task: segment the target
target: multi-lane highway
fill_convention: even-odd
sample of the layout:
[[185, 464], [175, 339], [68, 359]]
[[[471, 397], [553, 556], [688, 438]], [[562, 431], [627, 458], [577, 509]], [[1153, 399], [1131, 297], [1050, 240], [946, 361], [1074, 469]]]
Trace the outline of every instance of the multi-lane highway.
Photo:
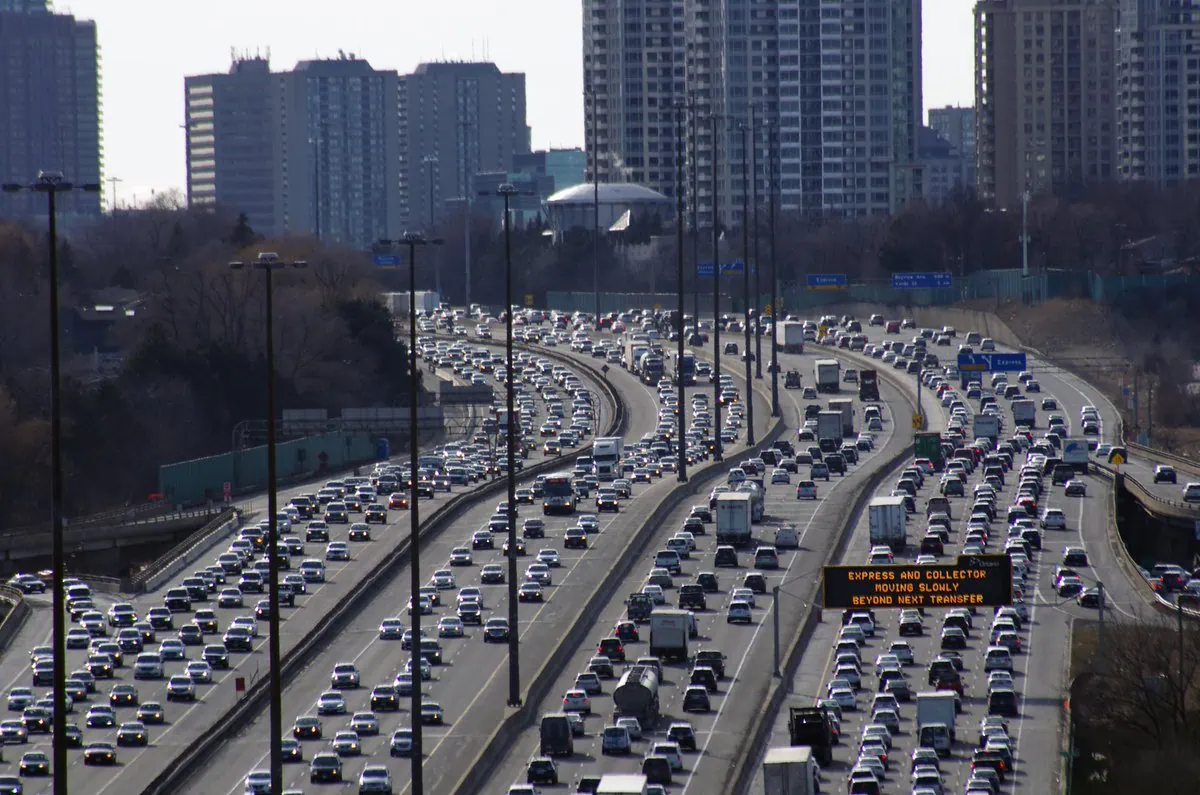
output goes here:
[[[117, 669], [114, 680], [101, 679], [89, 701], [77, 705], [72, 720], [83, 730], [84, 747], [93, 742], [115, 740], [116, 728], [88, 728], [84, 715], [92, 704], [108, 704], [108, 688], [116, 684], [135, 684], [140, 703], [156, 702], [165, 706], [166, 724], [147, 726], [151, 746], [118, 749], [117, 767], [84, 767], [80, 751], [70, 753], [70, 786], [98, 794], [140, 792], [178, 753], [231, 707], [236, 699], [235, 678], [244, 678], [248, 685], [267, 674], [265, 621], [261, 621], [252, 654], [230, 654], [231, 670], [214, 670], [212, 684], [197, 684], [197, 702], [169, 702], [165, 692], [169, 676], [181, 673], [188, 662], [199, 659], [202, 646], [187, 646], [187, 661], [167, 662], [164, 680], [133, 680], [132, 671], [133, 654], [125, 654], [125, 666]], [[367, 542], [350, 542], [351, 561], [326, 563], [326, 582], [310, 584], [293, 609], [283, 608], [281, 645], [285, 654], [326, 615], [360, 578], [408, 536], [409, 524], [407, 510], [392, 510], [384, 525], [372, 524], [372, 539]], [[0, 674], [10, 687], [30, 685], [28, 651], [15, 649], [0, 660]], [[220, 633], [225, 631], [234, 617], [253, 614], [257, 596], [247, 593], [243, 608], [219, 608], [214, 595], [209, 604], [195, 603], [194, 608], [209, 607], [216, 611]], [[178, 584], [174, 582], [154, 592], [129, 600], [143, 620], [151, 607], [161, 607], [165, 590]], [[320, 486], [309, 485], [287, 489], [279, 495], [279, 506], [285, 506], [292, 496], [313, 492]], [[68, 672], [82, 669], [88, 657], [84, 650], [71, 650], [68, 655]], [[321, 543], [308, 543], [304, 555], [293, 556], [294, 566], [305, 557], [324, 557]], [[29, 779], [25, 791], [33, 793], [51, 790], [49, 780]], [[49, 735], [33, 735], [26, 749], [49, 749]], [[347, 541], [347, 526], [331, 525], [330, 541]], [[613, 407], [598, 403], [599, 422], [606, 426], [612, 417]], [[459, 491], [460, 487], [424, 503], [427, 512]], [[135, 720], [135, 708], [118, 709], [118, 722]], [[21, 754], [7, 753], [3, 766], [13, 768]], [[190, 621], [190, 614], [175, 614], [176, 630]], [[220, 643], [220, 634], [206, 636], [205, 643]], [[159, 631], [156, 641], [171, 637], [175, 633]], [[201, 559], [194, 568], [198, 570], [213, 561]], [[528, 461], [536, 464], [543, 456], [535, 452]], [[219, 545], [213, 548], [212, 559], [225, 549]]]
[[[634, 484], [633, 498], [623, 501], [619, 514], [599, 513], [599, 533], [591, 533], [587, 550], [564, 549], [564, 532], [578, 517], [543, 516], [540, 508], [522, 505], [518, 520], [545, 519], [545, 538], [528, 540], [528, 553], [519, 568], [523, 571], [544, 548], [557, 551], [560, 565], [551, 569], [552, 584], [545, 588], [545, 602], [521, 603], [519, 625], [522, 648], [522, 679], [527, 684], [621, 551], [624, 543], [642, 524], [662, 498], [676, 485], [673, 475], [667, 473], [650, 484]], [[432, 680], [424, 684], [424, 697], [442, 706], [445, 724], [426, 727], [424, 738], [427, 793], [447, 792], [505, 714], [507, 695], [507, 646], [484, 643], [481, 628], [468, 626], [464, 638], [442, 638], [443, 662], [432, 669]], [[338, 662], [352, 662], [359, 670], [363, 687], [346, 693], [347, 715], [325, 717], [322, 741], [303, 742], [305, 760], [326, 747], [335, 730], [344, 728], [353, 712], [369, 709], [370, 690], [377, 684], [391, 684], [409, 656], [397, 642], [377, 639], [381, 620], [402, 614], [408, 599], [409, 574], [407, 568], [363, 609], [362, 613], [285, 692], [285, 725], [301, 715], [315, 714], [319, 695], [330, 688], [330, 672]], [[265, 713], [212, 759], [207, 774], [191, 782], [185, 792], [210, 794], [241, 793], [247, 773], [264, 767], [268, 750], [268, 719]], [[344, 759], [343, 778], [354, 782], [366, 764], [383, 764], [390, 769], [395, 793], [405, 792], [409, 782], [409, 760], [389, 755], [393, 731], [410, 725], [406, 703], [399, 712], [379, 712], [379, 734], [362, 737], [363, 755]], [[475, 551], [472, 565], [456, 567], [456, 588], [444, 591], [444, 602], [428, 620], [431, 631], [440, 617], [453, 615], [455, 592], [468, 585], [483, 591], [484, 619], [507, 616], [507, 586], [480, 584], [481, 566], [504, 561], [500, 549]], [[609, 380], [624, 396], [631, 421], [624, 438], [629, 443], [654, 430], [659, 408], [657, 393], [619, 368], [610, 368]], [[446, 567], [451, 547], [468, 544], [474, 532], [485, 527], [496, 506], [489, 501], [466, 514], [422, 555], [427, 572]], [[285, 770], [285, 787], [309, 791], [309, 764], [291, 764]], [[767, 404], [759, 397], [757, 424], [761, 435], [767, 424]], [[695, 391], [711, 392], [711, 386], [690, 387], [684, 411]]]
[[[1021, 629], [1023, 652], [1016, 655], [1014, 680], [1020, 699], [1020, 717], [1009, 722], [1017, 753], [1016, 773], [1006, 781], [1005, 790], [1036, 793], [1052, 791], [1059, 771], [1058, 737], [1060, 704], [1066, 665], [1068, 626], [1074, 616], [1094, 617], [1095, 611], [1056, 594], [1051, 579], [1066, 546], [1083, 546], [1088, 552], [1090, 565], [1080, 571], [1089, 586], [1103, 579], [1110, 607], [1129, 616], [1144, 604], [1143, 584], [1126, 579], [1107, 542], [1107, 480], [1090, 475], [1083, 478], [1088, 488], [1087, 497], [1065, 497], [1062, 487], [1049, 487], [1039, 508], [1059, 508], [1067, 514], [1067, 530], [1047, 530], [1043, 536], [1043, 547], [1027, 580], [1026, 602], [1031, 619]], [[987, 707], [987, 678], [981, 659], [987, 644], [991, 616], [979, 611], [964, 655], [964, 710], [958, 719], [959, 745], [941, 767], [948, 791], [960, 791], [969, 776], [970, 754]], [[835, 764], [823, 774], [833, 787], [841, 787], [853, 763], [864, 722], [869, 722], [869, 700], [876, 681], [871, 670], [875, 657], [898, 639], [896, 615], [877, 610], [881, 625], [862, 653], [865, 690], [860, 695], [860, 712], [846, 712], [842, 724], [843, 743], [835, 753]], [[1096, 405], [1102, 416], [1101, 440], [1112, 442], [1117, 423], [1110, 404], [1072, 376], [1032, 361], [1042, 388], [1041, 396], [1054, 399], [1060, 408], [1051, 412], [1038, 411], [1038, 427], [1045, 429], [1049, 413], [1064, 414], [1077, 439], [1082, 406]], [[832, 674], [832, 652], [840, 625], [840, 611], [824, 611], [823, 620], [805, 649], [787, 704], [809, 706], [824, 693]], [[901, 705], [902, 731], [896, 735], [885, 791], [908, 791], [908, 760], [915, 745], [915, 704]], [[914, 651], [915, 664], [909, 667], [909, 677], [916, 691], [927, 690], [924, 668], [938, 652], [941, 611], [927, 611], [925, 636], [905, 638]], [[870, 547], [865, 516], [852, 533], [841, 563], [866, 563]], [[926, 391], [924, 401], [931, 431], [945, 429], [946, 415], [937, 398]], [[767, 748], [788, 744], [786, 707], [777, 717]], [[961, 549], [966, 517], [956, 514], [950, 555]], [[921, 507], [937, 486], [932, 478], [928, 478], [917, 501]], [[1015, 481], [1010, 476], [997, 504], [1011, 501]], [[915, 400], [915, 377], [904, 375], [913, 396]], [[762, 778], [758, 774], [751, 792], [762, 792]], [[877, 345], [884, 337], [872, 328], [871, 341]], [[1007, 434], [1012, 432], [1011, 416], [1005, 416]], [[972, 476], [969, 491], [978, 478]]]
[[[574, 755], [557, 760], [560, 781], [571, 785], [584, 777], [613, 772], [639, 772], [642, 758], [653, 742], [663, 742], [672, 721], [690, 721], [697, 739], [698, 752], [684, 754], [683, 769], [673, 775], [682, 792], [705, 793], [726, 791], [724, 785], [743, 740], [739, 727], [746, 727], [764, 699], [772, 672], [772, 587], [781, 586], [780, 617], [784, 639], [796, 628], [805, 607], [794, 594], [807, 591], [819, 574], [819, 565], [839, 532], [856, 490], [882, 462], [911, 443], [906, 410], [899, 411], [902, 423], [894, 423], [891, 407], [901, 403], [900, 395], [883, 385], [884, 430], [875, 434], [875, 444], [846, 475], [818, 481], [817, 500], [797, 500], [796, 484], [809, 475], [805, 464], [788, 484], [768, 484], [765, 521], [755, 527], [756, 544], [772, 545], [776, 527], [793, 527], [798, 534], [799, 549], [780, 549], [778, 570], [756, 570], [753, 565], [754, 545], [739, 554], [739, 568], [717, 568], [714, 559], [716, 545], [713, 525], [709, 525], [673, 585], [694, 582], [699, 571], [716, 572], [720, 590], [708, 594], [706, 610], [698, 612], [700, 636], [692, 650], [718, 650], [725, 655], [726, 676], [717, 684], [708, 712], [688, 713], [681, 708], [691, 666], [685, 663], [666, 663], [659, 696], [662, 716], [653, 731], [647, 730], [628, 755], [602, 754], [602, 728], [613, 723], [612, 691], [625, 666], [618, 664], [615, 678], [603, 682], [603, 693], [593, 696], [584, 736], [576, 738]], [[575, 676], [585, 670], [599, 643], [625, 615], [624, 598], [640, 589], [653, 565], [653, 553], [681, 528], [692, 503], [707, 504], [707, 488], [668, 517], [647, 552], [647, 561], [632, 572], [591, 632], [588, 644], [578, 650], [539, 712], [543, 714], [560, 710], [564, 691], [574, 686]], [[520, 737], [485, 792], [501, 791], [499, 787], [524, 782], [528, 760], [539, 753], [539, 731], [536, 725]], [[732, 590], [743, 585], [743, 577], [756, 571], [764, 576], [768, 593], [756, 595], [751, 624], [729, 623], [726, 618]], [[780, 390], [781, 408], [791, 427], [785, 438], [793, 440], [806, 403], [798, 390]], [[642, 624], [640, 641], [625, 644], [627, 663], [648, 655], [648, 627]], [[822, 351], [811, 349], [809, 353], [790, 359], [811, 375], [812, 363]], [[861, 422], [864, 405], [856, 399], [856, 415]], [[667, 600], [674, 607], [678, 591], [671, 590]], [[844, 390], [838, 397], [852, 397], [854, 393]]]

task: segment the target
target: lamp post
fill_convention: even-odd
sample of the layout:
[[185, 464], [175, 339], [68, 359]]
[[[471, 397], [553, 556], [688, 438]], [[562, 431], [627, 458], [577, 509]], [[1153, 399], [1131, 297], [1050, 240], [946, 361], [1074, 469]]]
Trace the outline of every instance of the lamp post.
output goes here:
[[[435, 189], [434, 178], [434, 171], [440, 160], [435, 156], [425, 156], [421, 162], [427, 167], [428, 197], [428, 229], [432, 231], [435, 223], [434, 202]], [[440, 268], [435, 268], [435, 291], [438, 295], [438, 301], [446, 300], [442, 290], [440, 274]]]
[[[506, 334], [506, 373], [505, 377], [507, 422], [507, 477], [508, 583], [509, 656], [509, 694], [507, 703], [508, 707], [521, 707], [519, 656], [519, 620], [517, 584], [517, 513], [515, 500], [516, 470], [515, 456], [516, 436], [513, 342], [513, 313], [510, 206], [510, 198], [518, 194], [518, 190], [511, 184], [506, 183], [499, 186], [496, 193], [503, 198], [504, 203]], [[597, 314], [597, 329], [600, 320]]]
[[593, 271], [593, 288], [594, 296], [595, 328], [599, 332], [601, 321], [601, 313], [599, 283], [599, 267], [601, 234], [600, 223], [599, 168], [599, 155], [597, 103], [597, 93], [594, 88], [588, 88], [587, 93], [591, 106], [592, 130], [592, 166], [594, 210]]
[[777, 334], [779, 327], [780, 310], [779, 306], [776, 249], [776, 195], [775, 184], [778, 123], [768, 123], [768, 171], [767, 188], [769, 192], [769, 236], [772, 319], [771, 353], [773, 366], [771, 373], [772, 417], [780, 417], [778, 382], [779, 369], [778, 358]]
[[285, 261], [273, 252], [261, 252], [252, 263], [232, 262], [228, 266], [235, 271], [249, 267], [263, 272], [265, 277], [265, 337], [267, 376], [267, 466], [269, 523], [267, 540], [268, 560], [269, 639], [268, 646], [270, 700], [270, 768], [272, 794], [277, 795], [283, 791], [283, 763], [281, 741], [283, 736], [282, 689], [280, 662], [280, 622], [278, 548], [278, 508], [276, 434], [276, 401], [273, 324], [273, 274], [276, 270], [307, 267], [305, 261]]
[[712, 137], [711, 147], [712, 167], [712, 249], [713, 260], [714, 360], [713, 383], [714, 439], [713, 460], [723, 461], [723, 447], [720, 433], [722, 428], [720, 394], [721, 357], [720, 322], [720, 286], [722, 271], [720, 262], [719, 245], [720, 234], [719, 228], [718, 177], [719, 127], [721, 116], [714, 114], [710, 116]]
[[747, 433], [746, 444], [751, 447], [755, 445], [753, 408], [752, 357], [751, 346], [750, 271], [751, 265], [749, 243], [749, 208], [750, 186], [748, 180], [747, 157], [747, 146], [749, 127], [744, 124], [738, 126], [741, 132], [742, 152], [741, 160], [742, 182], [743, 281], [744, 297], [744, 348], [743, 355], [747, 393], [746, 401], [747, 415]]
[[699, 300], [700, 288], [699, 271], [698, 180], [697, 131], [698, 119], [695, 96], [691, 93], [688, 100], [688, 106], [690, 117], [691, 175], [691, 221], [693, 281], [693, 324], [698, 335], [699, 333]]
[[60, 322], [56, 194], [73, 191], [100, 192], [100, 183], [74, 184], [66, 180], [62, 173], [41, 171], [32, 184], [4, 183], [0, 187], [6, 194], [26, 190], [47, 195], [49, 267], [51, 456], [52, 465], [51, 524], [52, 528], [53, 648], [54, 677], [52, 766], [54, 795], [67, 795], [68, 783], [65, 688], [66, 678], [66, 621], [64, 525], [63, 518], [64, 484], [62, 440]]
[[410, 729], [412, 735], [411, 774], [412, 792], [416, 795], [423, 795], [423, 745], [422, 741], [420, 661], [421, 613], [419, 603], [419, 593], [421, 585], [420, 562], [418, 475], [419, 442], [418, 435], [418, 373], [416, 335], [416, 250], [427, 245], [442, 245], [441, 239], [428, 239], [419, 232], [407, 232], [398, 240], [384, 240], [379, 243], [384, 246], [398, 245], [408, 248], [409, 276], [409, 337], [410, 467], [410, 543], [411, 553], [410, 576], [410, 620], [413, 642], [411, 650], [416, 679], [411, 692]]
[[[757, 155], [757, 130], [755, 126], [755, 106], [752, 102], [750, 106], [750, 144], [752, 208], [753, 224], [753, 261], [755, 265], [754, 278], [754, 298], [756, 311], [755, 338], [755, 377], [760, 380], [763, 378], [762, 365], [762, 310], [757, 306], [761, 299], [761, 290], [759, 264], [758, 174]], [[774, 328], [774, 308], [772, 304], [772, 322]]]
[[674, 150], [676, 181], [677, 281], [677, 356], [675, 369], [678, 406], [677, 475], [678, 482], [687, 483], [687, 460], [685, 439], [686, 425], [684, 408], [685, 402], [685, 385], [683, 375], [683, 364], [685, 352], [684, 311], [684, 222], [685, 216], [684, 193], [684, 120], [685, 104], [678, 101], [675, 106], [676, 116], [676, 134]]

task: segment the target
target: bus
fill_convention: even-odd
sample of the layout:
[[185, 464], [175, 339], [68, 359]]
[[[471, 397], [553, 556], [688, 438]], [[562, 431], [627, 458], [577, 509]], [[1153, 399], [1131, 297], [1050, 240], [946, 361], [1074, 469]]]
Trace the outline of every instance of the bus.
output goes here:
[[576, 509], [575, 494], [572, 484], [573, 476], [570, 472], [559, 472], [545, 476], [543, 483], [543, 510], [544, 516], [553, 513], [574, 514]]

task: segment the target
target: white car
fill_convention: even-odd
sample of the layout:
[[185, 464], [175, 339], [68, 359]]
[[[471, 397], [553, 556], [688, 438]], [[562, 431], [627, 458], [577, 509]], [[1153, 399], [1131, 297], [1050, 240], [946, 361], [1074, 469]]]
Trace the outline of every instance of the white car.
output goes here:
[[552, 568], [561, 566], [561, 561], [559, 553], [555, 550], [551, 549], [542, 549], [537, 553], [536, 560], [542, 564]]
[[587, 714], [591, 714], [591, 708], [590, 699], [586, 692], [580, 689], [571, 689], [566, 692], [562, 700], [562, 712], [581, 712]]
[[453, 589], [456, 583], [456, 579], [454, 573], [447, 568], [442, 570], [438, 570], [433, 573], [431, 581], [434, 587], [440, 590]]
[[738, 600], [730, 603], [727, 609], [727, 623], [752, 623], [752, 610], [750, 605], [744, 601]]
[[852, 688], [848, 686], [839, 686], [829, 690], [828, 697], [834, 700], [842, 710], [852, 711], [856, 709], [856, 697]]
[[460, 618], [451, 616], [447, 616], [439, 619], [437, 627], [439, 637], [462, 637], [464, 634], [464, 626]]
[[271, 776], [269, 771], [261, 770], [255, 770], [248, 774], [245, 779], [245, 786], [244, 791], [245, 795], [269, 795], [271, 792]]

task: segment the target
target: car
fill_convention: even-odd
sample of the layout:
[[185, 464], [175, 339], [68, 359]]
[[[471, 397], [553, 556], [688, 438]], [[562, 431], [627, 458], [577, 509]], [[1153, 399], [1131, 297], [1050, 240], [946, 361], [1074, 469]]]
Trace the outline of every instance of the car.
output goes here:
[[591, 705], [590, 698], [584, 690], [576, 688], [572, 688], [565, 693], [562, 702], [562, 712], [580, 712], [586, 714], [591, 714]]
[[300, 716], [295, 719], [292, 730], [293, 737], [298, 740], [315, 739], [321, 739], [323, 734], [323, 728], [321, 720], [317, 717], [313, 716]]
[[322, 752], [315, 755], [310, 764], [310, 783], [333, 782], [340, 782], [342, 778], [342, 762], [335, 752]]
[[422, 724], [442, 724], [444, 721], [444, 713], [442, 708], [438, 703], [425, 701], [421, 705], [421, 710], [420, 719]]
[[1156, 465], [1153, 474], [1153, 480], [1154, 484], [1163, 483], [1177, 484], [1177, 475], [1176, 471], [1173, 467], [1166, 465]]
[[726, 616], [727, 623], [753, 623], [751, 605], [745, 601], [737, 600], [729, 603]]
[[392, 757], [406, 757], [411, 755], [413, 746], [413, 738], [411, 729], [399, 728], [393, 732], [389, 744], [389, 752]]
[[136, 714], [136, 720], [144, 724], [157, 725], [165, 723], [165, 711], [162, 705], [157, 702], [148, 701], [141, 704], [138, 708]]
[[388, 768], [381, 765], [367, 765], [359, 776], [359, 795], [364, 795], [368, 793], [381, 793], [389, 795], [393, 792], [392, 781]]
[[1072, 497], [1076, 496], [1083, 497], [1087, 495], [1087, 488], [1084, 481], [1076, 479], [1071, 479], [1065, 485], [1065, 496]]
[[346, 729], [337, 731], [331, 743], [335, 753], [340, 757], [361, 755], [362, 751], [361, 741], [357, 732], [351, 729]]
[[531, 784], [542, 784], [556, 786], [559, 780], [557, 766], [551, 758], [538, 756], [530, 760], [526, 768], [526, 781]]
[[346, 711], [346, 702], [344, 697], [340, 692], [334, 691], [326, 691], [321, 693], [318, 699], [317, 706], [318, 715], [329, 715], [344, 714]]
[[119, 746], [144, 746], [148, 745], [148, 731], [143, 723], [135, 721], [122, 723], [118, 730], [116, 739]]

